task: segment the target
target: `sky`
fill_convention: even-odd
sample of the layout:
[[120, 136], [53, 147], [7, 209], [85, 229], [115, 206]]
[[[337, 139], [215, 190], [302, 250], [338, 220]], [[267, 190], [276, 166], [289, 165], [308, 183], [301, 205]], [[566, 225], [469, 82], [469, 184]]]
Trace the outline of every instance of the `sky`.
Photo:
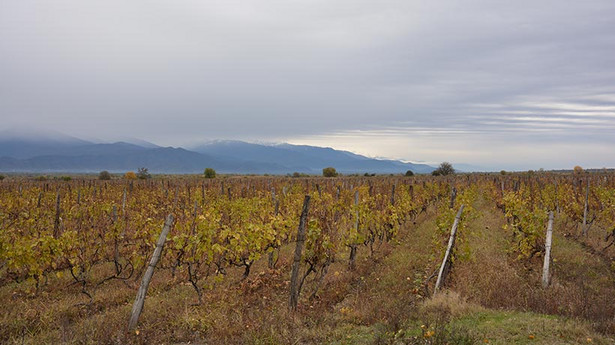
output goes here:
[[169, 146], [188, 146], [215, 139], [234, 139], [257, 142], [285, 142], [333, 147], [371, 156], [431, 163], [447, 161], [495, 170], [558, 169], [580, 165], [584, 167], [615, 167], [615, 0], [420, 1], [406, 0], [262, 0], [258, 1], [158, 0], [0, 0], [0, 129], [34, 128], [58, 131], [82, 138], [106, 141], [134, 137]]

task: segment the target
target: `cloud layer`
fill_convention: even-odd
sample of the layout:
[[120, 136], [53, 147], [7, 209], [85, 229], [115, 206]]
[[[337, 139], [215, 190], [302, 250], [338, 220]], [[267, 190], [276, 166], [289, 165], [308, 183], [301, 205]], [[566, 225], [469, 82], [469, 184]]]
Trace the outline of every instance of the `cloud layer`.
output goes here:
[[577, 164], [598, 167], [615, 165], [615, 2], [610, 0], [582, 1], [442, 1], [258, 1], [150, 0], [146, 1], [0, 0], [0, 110], [5, 128], [36, 126], [79, 136], [107, 139], [133, 136], [168, 145], [182, 145], [219, 138], [320, 144], [378, 156], [435, 162], [444, 160], [469, 163], [495, 169], [561, 168]]

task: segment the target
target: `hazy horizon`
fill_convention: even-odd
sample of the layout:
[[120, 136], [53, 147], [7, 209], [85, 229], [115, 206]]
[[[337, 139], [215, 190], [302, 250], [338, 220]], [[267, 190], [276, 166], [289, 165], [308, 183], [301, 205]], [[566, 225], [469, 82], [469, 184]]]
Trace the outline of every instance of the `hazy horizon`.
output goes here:
[[433, 164], [444, 161], [462, 163], [490, 170], [569, 169], [576, 165], [591, 168], [615, 168], [615, 2], [607, 0], [584, 2], [546, 0], [539, 2], [524, 0], [511, 3], [473, 0], [460, 3], [441, 3], [394, 0], [377, 2], [352, 0], [332, 1], [208, 1], [204, 0], [96, 1], [85, 3], [74, 0], [2, 2], [0, 14], [0, 131], [17, 128], [55, 131], [86, 140], [113, 141], [136, 137], [162, 146], [187, 147], [213, 139], [313, 145], [349, 151], [367, 156]]

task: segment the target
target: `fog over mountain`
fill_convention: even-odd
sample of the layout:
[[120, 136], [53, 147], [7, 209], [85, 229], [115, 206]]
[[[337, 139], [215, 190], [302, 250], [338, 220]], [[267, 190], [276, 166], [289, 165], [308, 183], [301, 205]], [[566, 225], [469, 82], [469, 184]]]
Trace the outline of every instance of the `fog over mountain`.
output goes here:
[[3, 0], [0, 10], [0, 131], [15, 126], [51, 129], [82, 138], [106, 138], [105, 142], [137, 137], [162, 146], [191, 146], [210, 138], [291, 143], [346, 150], [373, 157], [437, 163], [444, 161], [461, 162], [493, 170], [568, 169], [578, 164], [584, 167], [614, 167], [615, 159], [615, 1], [519, 0], [515, 1], [309, 0], [284, 1], [180, 0], [116, 0], [94, 1], [62, 0]]

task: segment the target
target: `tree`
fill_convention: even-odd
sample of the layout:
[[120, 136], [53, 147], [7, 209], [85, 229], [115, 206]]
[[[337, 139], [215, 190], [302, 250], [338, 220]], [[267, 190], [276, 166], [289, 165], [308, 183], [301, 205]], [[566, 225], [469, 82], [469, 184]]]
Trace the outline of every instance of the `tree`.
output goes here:
[[409, 170], [407, 170], [405, 174], [405, 176], [410, 177], [408, 176], [412, 176], [414, 175], [413, 171]]
[[440, 165], [437, 169], [432, 172], [433, 177], [434, 176], [443, 176], [450, 175], [455, 173], [455, 170], [452, 165], [448, 162], [444, 162], [440, 164]]
[[0, 181], [4, 179], [6, 177], [4, 175], [0, 175]]
[[584, 171], [582, 167], [578, 165], [573, 168], [573, 172], [575, 175], [579, 175], [583, 173]]
[[324, 177], [334, 177], [338, 176], [338, 173], [337, 173], [335, 168], [331, 167], [327, 167], [323, 169], [322, 173]]
[[204, 171], [204, 177], [207, 178], [215, 178], [216, 176], [216, 171], [212, 168], [206, 168]]
[[127, 179], [132, 180], [137, 179], [137, 177], [135, 173], [136, 172], [130, 171], [125, 173], [124, 178]]
[[151, 178], [151, 176], [148, 172], [148, 169], [144, 167], [140, 167], [142, 168], [139, 168], [137, 174], [136, 174], [139, 179], [147, 179]]
[[111, 180], [112, 176], [111, 175], [109, 172], [105, 170], [106, 171], [101, 171], [99, 174], [99, 180]]

